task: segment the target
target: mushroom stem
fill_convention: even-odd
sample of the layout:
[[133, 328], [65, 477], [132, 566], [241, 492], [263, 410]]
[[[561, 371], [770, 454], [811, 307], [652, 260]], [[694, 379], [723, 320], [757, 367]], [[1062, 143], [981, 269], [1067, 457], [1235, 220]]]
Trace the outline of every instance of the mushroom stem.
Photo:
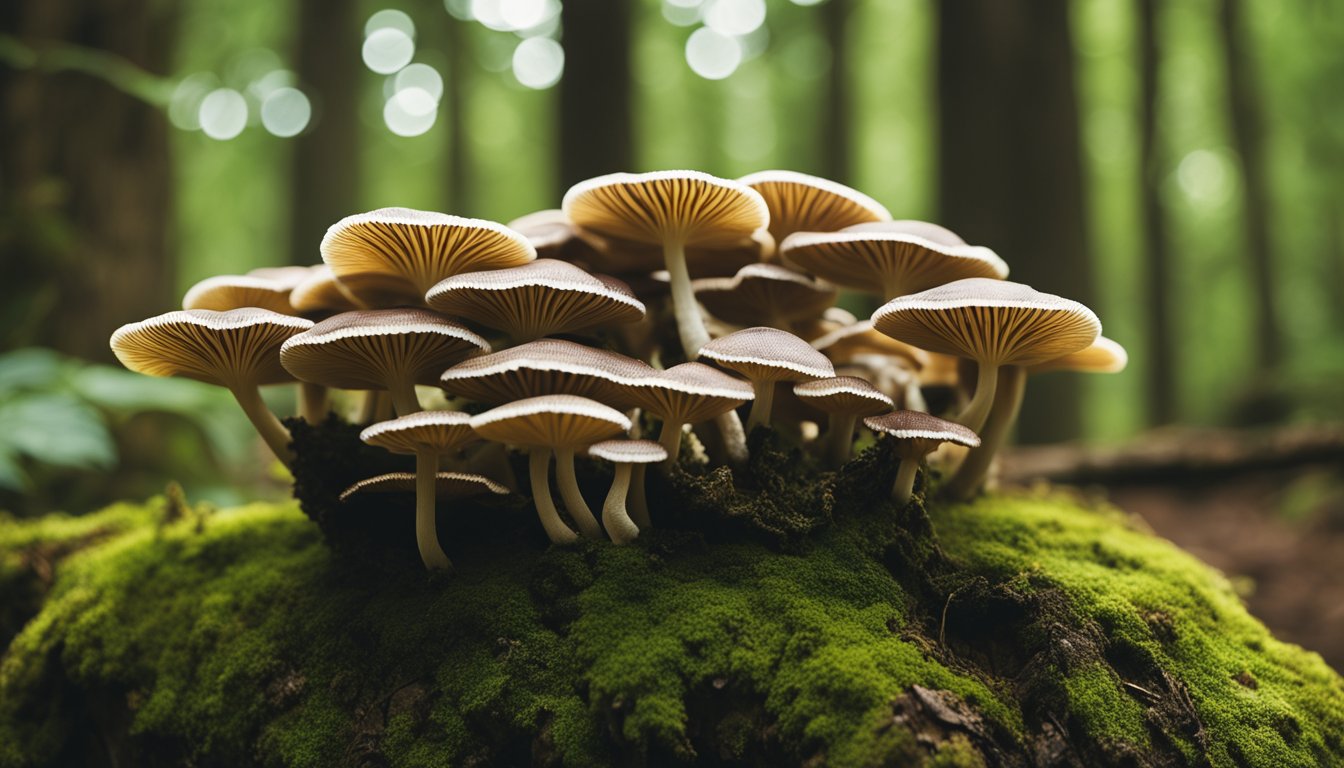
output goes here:
[[999, 366], [981, 361], [978, 366], [977, 382], [973, 398], [970, 403], [955, 420], [959, 423], [978, 433], [983, 428], [994, 402]]
[[245, 387], [230, 388], [233, 395], [257, 431], [278, 459], [288, 467], [292, 465], [294, 457], [290, 447], [292, 440], [290, 433], [279, 420], [267, 407], [261, 397], [259, 389], [255, 386]]
[[307, 382], [301, 382], [299, 388], [299, 395], [300, 415], [310, 424], [318, 424], [325, 421], [329, 407], [329, 390], [324, 386]]
[[574, 543], [579, 537], [561, 519], [555, 506], [549, 489], [549, 467], [551, 451], [546, 448], [531, 448], [529, 454], [529, 472], [534, 503], [540, 521], [551, 542], [558, 544]]
[[646, 494], [646, 476], [647, 464], [641, 463], [633, 467], [631, 481], [632, 486], [628, 494], [627, 505], [628, 514], [637, 527], [641, 530], [652, 528], [650, 515], [648, 510]]
[[356, 418], [356, 423], [363, 424], [372, 424], [376, 419], [379, 408], [379, 402], [384, 396], [384, 392], [377, 390], [364, 391], [364, 397], [358, 414]]
[[679, 241], [664, 241], [664, 252], [665, 265], [669, 273], [671, 293], [678, 331], [686, 359], [692, 361], [697, 359], [700, 348], [710, 340], [700, 313], [691, 282], [683, 243]]
[[1006, 366], [1001, 369], [998, 386], [992, 409], [984, 427], [980, 432], [982, 441], [979, 447], [971, 449], [959, 468], [943, 488], [942, 492], [952, 499], [965, 500], [972, 496], [983, 484], [993, 459], [1008, 437], [1019, 413], [1024, 393], [1027, 374], [1025, 368], [1018, 366]]
[[853, 433], [857, 417], [855, 414], [833, 413], [830, 417], [825, 449], [825, 460], [830, 467], [836, 468], [844, 464], [850, 458], [853, 439]]
[[397, 417], [409, 415], [421, 411], [422, 409], [415, 391], [415, 386], [413, 382], [408, 380], [391, 382], [390, 392]]
[[775, 389], [775, 382], [771, 381], [753, 381], [754, 398], [747, 425], [747, 431], [753, 430], [758, 426], [769, 426]]
[[898, 506], [903, 507], [908, 504], [912, 496], [914, 483], [916, 478], [920, 462], [918, 458], [902, 458], [897, 473], [892, 489], [891, 498]]
[[626, 499], [630, 484], [632, 464], [616, 464], [612, 485], [604, 503], [602, 521], [612, 541], [618, 545], [628, 544], [638, 536], [640, 530], [627, 512]]
[[437, 536], [436, 525], [436, 476], [438, 465], [438, 454], [428, 451], [419, 451], [416, 455], [416, 540], [420, 555], [427, 570], [434, 571], [452, 571], [452, 563], [442, 549]]
[[572, 448], [555, 448], [557, 482], [568, 513], [585, 537], [591, 539], [601, 539], [603, 535], [602, 530], [580, 491], [575, 473], [574, 462], [574, 452]]
[[667, 451], [668, 457], [663, 466], [669, 468], [677, 463], [682, 440], [683, 425], [681, 423], [665, 420], [662, 425], [658, 440], [661, 446]]
[[717, 416], [715, 420], [716, 425], [720, 431], [729, 463], [733, 466], [738, 467], [745, 465], [749, 457], [745, 432], [740, 418], [734, 408]]

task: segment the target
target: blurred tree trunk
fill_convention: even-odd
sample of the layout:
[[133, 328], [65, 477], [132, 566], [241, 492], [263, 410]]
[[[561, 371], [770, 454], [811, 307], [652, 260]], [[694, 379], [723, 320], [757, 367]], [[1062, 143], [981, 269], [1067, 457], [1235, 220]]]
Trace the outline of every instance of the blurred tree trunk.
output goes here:
[[[174, 263], [170, 243], [173, 219], [167, 118], [163, 110], [109, 84], [109, 79], [66, 69], [55, 63], [21, 69], [0, 62], [0, 274], [0, 345], [43, 344], [90, 359], [111, 360], [107, 337], [119, 325], [170, 309], [174, 303]], [[38, 55], [53, 45], [64, 45], [115, 58], [148, 80], [167, 71], [176, 27], [171, 5], [145, 0], [47, 0], [0, 3], [0, 34], [11, 35]]]
[[1170, 318], [1169, 291], [1173, 278], [1167, 241], [1167, 226], [1161, 199], [1161, 184], [1166, 170], [1157, 135], [1157, 113], [1160, 66], [1158, 0], [1139, 0], [1140, 73], [1141, 77], [1141, 161], [1143, 238], [1147, 271], [1148, 334], [1147, 387], [1147, 404], [1150, 424], [1165, 424], [1174, 421], [1177, 365], [1172, 335], [1174, 331]]
[[561, 195], [574, 183], [593, 176], [630, 169], [632, 162], [630, 24], [631, 3], [626, 0], [567, 0], [563, 5], [562, 18], [565, 65], [559, 88], [559, 121], [560, 125], [558, 190]]
[[320, 260], [318, 247], [328, 227], [341, 218], [359, 211], [359, 197], [358, 82], [360, 74], [360, 30], [354, 0], [299, 0], [295, 65], [300, 86], [313, 102], [313, 120], [307, 131], [294, 139], [291, 176], [290, 246], [289, 257], [294, 264], [312, 264]]
[[[1093, 292], [1086, 226], [1074, 66], [1067, 0], [948, 0], [937, 4], [940, 200], [941, 222], [972, 242], [993, 247], [1012, 267], [1011, 279], [1091, 305]], [[1019, 423], [1019, 435], [1024, 441], [1037, 442], [1077, 437], [1080, 423], [1081, 397], [1079, 377], [1040, 377], [1029, 384]]]
[[1260, 99], [1242, 35], [1243, 6], [1240, 0], [1221, 0], [1220, 19], [1233, 141], [1241, 161], [1244, 184], [1244, 207], [1242, 219], [1250, 264], [1255, 313], [1255, 359], [1259, 370], [1268, 371], [1282, 360], [1282, 338], [1274, 305], [1273, 253], [1269, 229], [1269, 194], [1264, 162]]
[[848, 63], [847, 28], [852, 9], [851, 0], [828, 0], [820, 10], [831, 58], [829, 74], [826, 85], [826, 105], [822, 113], [822, 176], [848, 184], [851, 172], [850, 133], [851, 97], [850, 83], [851, 73]]
[[448, 211], [461, 215], [472, 216], [479, 214], [470, 203], [470, 170], [468, 166], [464, 88], [471, 66], [470, 36], [467, 22], [448, 15], [445, 32], [449, 70], [445, 77], [443, 98], [448, 126], [449, 142], [446, 154], [448, 183], [447, 187]]

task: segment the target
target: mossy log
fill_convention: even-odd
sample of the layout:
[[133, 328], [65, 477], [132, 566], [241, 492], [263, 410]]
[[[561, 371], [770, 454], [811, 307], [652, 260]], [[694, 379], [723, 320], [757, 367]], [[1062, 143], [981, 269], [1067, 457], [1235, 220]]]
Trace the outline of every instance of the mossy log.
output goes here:
[[[590, 541], [566, 548], [548, 546], [525, 502], [440, 510], [442, 538], [458, 569], [452, 577], [425, 577], [414, 554], [412, 504], [390, 495], [357, 513], [406, 541], [380, 558], [356, 558], [335, 516], [316, 526], [289, 502], [214, 511], [155, 500], [82, 517], [0, 522], [0, 642], [8, 643], [0, 669], [0, 766], [127, 765], [457, 766], [556, 765], [1318, 766], [1344, 764], [1344, 681], [1315, 654], [1278, 641], [1248, 614], [1224, 578], [1117, 510], [1059, 491], [999, 495], [956, 506], [924, 505], [923, 476], [913, 504], [897, 510], [885, 501], [892, 463], [880, 445], [831, 476], [800, 470], [798, 455], [766, 446], [758, 430], [754, 464], [740, 477], [677, 471], [649, 496], [658, 525], [625, 548]], [[602, 483], [597, 467], [580, 467], [595, 489]]]

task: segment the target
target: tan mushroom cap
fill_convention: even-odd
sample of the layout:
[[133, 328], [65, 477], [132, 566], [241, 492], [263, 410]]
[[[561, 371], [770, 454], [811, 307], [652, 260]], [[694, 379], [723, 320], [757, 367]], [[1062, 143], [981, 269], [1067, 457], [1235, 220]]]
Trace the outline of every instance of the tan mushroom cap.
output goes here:
[[285, 285], [291, 290], [303, 281], [309, 277], [314, 266], [287, 265], [275, 267], [260, 267], [249, 270], [246, 275], [250, 277], [254, 277], [268, 280]]
[[[468, 473], [448, 472], [438, 472], [435, 477], [436, 497], [455, 499], [468, 498], [487, 494], [498, 495], [509, 495], [509, 489], [481, 475]], [[414, 493], [416, 489], [416, 474], [407, 472], [393, 472], [358, 481], [347, 488], [338, 497], [340, 502], [346, 502], [355, 495], [374, 493]]]
[[1025, 285], [1006, 281], [977, 278], [957, 281], [916, 294], [896, 298], [877, 310], [872, 319], [875, 328], [885, 334], [930, 351], [972, 358], [984, 364], [1029, 366], [1076, 352], [1089, 346], [1100, 334], [1101, 324], [1095, 314], [1081, 303], [1037, 291]]
[[1032, 374], [1055, 371], [1068, 371], [1090, 373], [1117, 373], [1127, 368], [1128, 356], [1124, 347], [1117, 342], [1104, 336], [1099, 336], [1090, 346], [1076, 352], [1057, 358], [1033, 365], [1028, 368], [1028, 373]]
[[513, 267], [533, 261], [536, 251], [524, 236], [496, 222], [402, 208], [384, 208], [345, 218], [330, 227], [323, 239], [320, 248], [324, 261], [331, 266], [336, 276], [358, 300], [370, 306], [420, 305], [426, 292], [443, 279], [462, 272]]
[[289, 302], [295, 311], [301, 314], [322, 314], [352, 311], [364, 308], [335, 276], [333, 271], [329, 265], [322, 264], [312, 267], [305, 279], [294, 287], [289, 295]]
[[426, 301], [435, 310], [504, 331], [516, 339], [530, 339], [555, 333], [573, 332], [605, 325], [635, 322], [644, 317], [645, 307], [624, 284], [609, 277], [600, 279], [569, 263], [552, 259], [540, 259], [528, 264], [512, 268], [461, 274], [443, 280], [428, 291]]
[[648, 440], [626, 440], [619, 439], [603, 441], [589, 446], [588, 455], [619, 464], [647, 464], [665, 461], [668, 456], [666, 449], [657, 442]]
[[629, 396], [636, 405], [661, 419], [679, 424], [698, 423], [715, 417], [754, 399], [754, 391], [749, 383], [704, 364], [688, 361], [650, 376], [632, 381], [628, 389]]
[[687, 246], [732, 247], [768, 225], [769, 210], [760, 194], [745, 185], [700, 172], [676, 170], [637, 174], [615, 173], [590, 179], [574, 185], [564, 196], [562, 208], [576, 226], [600, 236], [652, 244], [675, 240]]
[[579, 448], [614, 437], [629, 430], [632, 422], [619, 411], [590, 399], [568, 395], [546, 395], [508, 403], [472, 417], [471, 425], [481, 437], [492, 441], [530, 447]]
[[740, 373], [753, 381], [797, 381], [833, 377], [835, 373], [832, 362], [806, 342], [793, 334], [773, 328], [754, 327], [741, 330], [711, 341], [700, 349], [701, 356]]
[[399, 454], [414, 454], [424, 451], [435, 453], [451, 452], [466, 444], [479, 439], [471, 426], [471, 415], [454, 411], [421, 411], [387, 421], [376, 423], [363, 430], [359, 436], [363, 442]]
[[184, 310], [202, 310], [225, 311], [249, 307], [255, 307], [283, 314], [297, 314], [290, 302], [291, 284], [263, 277], [248, 275], [222, 275], [207, 278], [194, 284], [184, 296], [182, 304]]
[[[691, 246], [686, 248], [686, 257], [689, 274], [695, 278], [730, 277], [741, 267], [768, 259], [776, 252], [776, 242], [767, 229], [762, 228], [727, 245], [719, 244], [711, 247]], [[576, 228], [577, 236], [589, 246], [584, 261], [595, 269], [622, 275], [654, 273], [664, 269], [664, 254], [660, 244], [637, 242], [602, 236]]]
[[925, 447], [931, 448], [938, 443], [950, 442], [969, 447], [976, 447], [980, 445], [980, 437], [972, 430], [962, 425], [920, 411], [898, 410], [886, 414], [864, 418], [864, 424], [873, 431], [883, 433], [899, 440], [925, 441]]
[[871, 197], [849, 187], [827, 179], [787, 170], [765, 170], [742, 177], [738, 181], [756, 190], [766, 201], [770, 214], [770, 233], [780, 242], [792, 233], [800, 231], [827, 232], [866, 222], [890, 221], [891, 216], [887, 209]]
[[538, 258], [549, 258], [564, 259], [563, 254], [568, 244], [576, 238], [574, 229], [564, 212], [559, 209], [545, 209], [519, 217], [508, 222], [506, 226], [527, 238], [536, 250]]
[[[957, 280], [969, 278], [1006, 279], [1009, 269], [1001, 258], [988, 248], [950, 242], [961, 239], [932, 223], [902, 221], [853, 226], [836, 232], [798, 232], [788, 237], [780, 246], [781, 259], [786, 263], [842, 286], [892, 297], [914, 293]], [[946, 237], [928, 239], [938, 235], [934, 228], [948, 233]]]
[[477, 402], [499, 403], [545, 395], [564, 394], [584, 397], [625, 408], [630, 396], [624, 392], [631, 380], [654, 375], [658, 372], [642, 361], [614, 352], [559, 339], [540, 339], [497, 352], [469, 359], [445, 371], [440, 378], [440, 386], [451, 393]]
[[346, 389], [385, 389], [392, 378], [405, 378], [417, 384], [436, 385], [443, 370], [464, 359], [490, 350], [489, 344], [481, 337], [460, 324], [427, 310], [406, 308], [342, 313], [317, 323], [310, 330], [291, 339], [281, 349], [280, 358], [285, 368], [304, 381]]
[[812, 341], [811, 345], [836, 364], [848, 363], [863, 355], [877, 355], [903, 358], [914, 370], [921, 370], [930, 364], [931, 356], [927, 351], [890, 337], [876, 330], [870, 320], [863, 320], [832, 332]]
[[700, 303], [715, 317], [725, 322], [749, 326], [764, 323], [788, 323], [820, 317], [834, 302], [838, 294], [835, 287], [778, 265], [757, 263], [744, 266], [732, 278], [710, 278], [693, 281], [692, 286]]
[[895, 406], [893, 400], [864, 379], [851, 376], [838, 376], [832, 378], [820, 379], [797, 384], [793, 388], [793, 393], [810, 406], [827, 413], [850, 414], [857, 416], [873, 416], [888, 412]]
[[279, 352], [286, 339], [314, 327], [311, 321], [258, 308], [243, 308], [226, 311], [188, 310], [171, 312], [119, 328], [111, 337], [111, 347], [118, 359], [130, 370], [151, 376], [179, 376], [226, 387], [262, 385], [293, 381], [294, 377], [281, 365]]

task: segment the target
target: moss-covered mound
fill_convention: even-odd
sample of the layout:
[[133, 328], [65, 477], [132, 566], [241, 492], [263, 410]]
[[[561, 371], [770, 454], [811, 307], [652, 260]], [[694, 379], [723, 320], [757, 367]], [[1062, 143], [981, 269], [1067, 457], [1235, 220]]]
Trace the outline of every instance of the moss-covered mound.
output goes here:
[[260, 505], [210, 513], [156, 501], [71, 520], [0, 523], [0, 597], [9, 645], [0, 668], [0, 765], [669, 765], [1152, 765], [1314, 766], [1344, 763], [1344, 682], [1314, 654], [1277, 641], [1249, 615], [1221, 577], [1114, 509], [1085, 505], [1065, 494], [1001, 496], [932, 511], [835, 503], [833, 521], [786, 545], [760, 536], [709, 536], [655, 529], [628, 548], [589, 543], [565, 550], [498, 536], [452, 549], [458, 574], [435, 581], [415, 572], [357, 567], [334, 552], [294, 505]]

